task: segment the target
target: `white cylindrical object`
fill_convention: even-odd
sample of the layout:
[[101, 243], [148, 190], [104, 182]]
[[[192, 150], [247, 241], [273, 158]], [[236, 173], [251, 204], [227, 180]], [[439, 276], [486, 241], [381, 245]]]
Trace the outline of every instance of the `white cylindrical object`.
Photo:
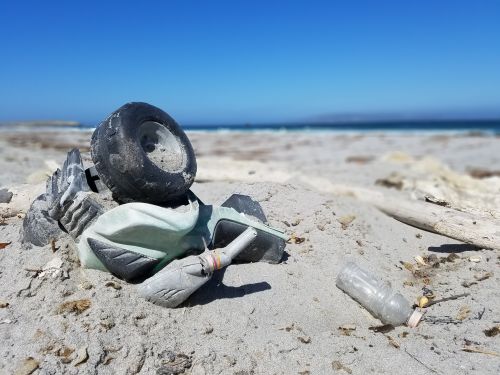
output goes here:
[[350, 261], [343, 268], [336, 280], [337, 287], [341, 289], [368, 310], [374, 316], [380, 320], [385, 324], [390, 324], [394, 326], [405, 324], [415, 327], [418, 323], [423, 315], [419, 312], [414, 310], [409, 302], [399, 293], [394, 293], [391, 287], [390, 283], [382, 281], [370, 273]]

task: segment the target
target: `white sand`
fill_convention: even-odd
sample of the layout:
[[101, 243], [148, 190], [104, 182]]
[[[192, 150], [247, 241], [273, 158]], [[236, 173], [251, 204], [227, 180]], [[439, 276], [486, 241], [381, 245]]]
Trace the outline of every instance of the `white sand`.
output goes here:
[[[306, 239], [304, 243], [287, 245], [287, 260], [277, 266], [262, 263], [232, 265], [189, 299], [183, 307], [171, 310], [155, 306], [137, 297], [135, 285], [125, 283], [106, 273], [78, 268], [71, 240], [59, 240], [54, 254], [50, 247], [23, 249], [17, 239], [22, 219], [16, 216], [7, 218], [0, 228], [0, 242], [13, 242], [0, 252], [0, 300], [10, 304], [0, 310], [0, 373], [11, 374], [30, 356], [39, 364], [35, 374], [154, 374], [170, 356], [185, 354], [193, 361], [186, 374], [324, 374], [331, 373], [496, 374], [500, 372], [500, 359], [495, 355], [464, 352], [464, 346], [500, 353], [499, 336], [487, 337], [483, 331], [499, 324], [499, 252], [472, 248], [445, 237], [421, 231], [393, 220], [368, 205], [349, 198], [328, 195], [315, 182], [318, 177], [337, 183], [373, 187], [375, 180], [406, 169], [408, 164], [395, 161], [394, 151], [402, 151], [416, 158], [432, 155], [461, 173], [472, 167], [495, 169], [499, 164], [499, 138], [435, 135], [343, 135], [328, 133], [249, 134], [245, 133], [189, 134], [199, 158], [198, 182], [192, 188], [203, 201], [220, 205], [233, 192], [249, 194], [262, 204], [271, 224]], [[400, 327], [383, 334], [368, 329], [381, 323], [334, 286], [339, 266], [347, 259], [352, 259], [384, 278], [411, 301], [422, 295], [424, 280], [438, 298], [468, 292], [471, 296], [428, 307], [427, 315], [456, 322], [435, 324], [424, 321], [415, 329]], [[73, 146], [88, 147], [89, 133], [61, 133], [55, 134], [22, 135], [0, 132], [0, 186], [19, 191], [43, 189], [44, 174], [64, 160], [66, 150]], [[456, 252], [460, 259], [425, 271], [427, 278], [415, 278], [399, 261], [415, 264], [414, 256], [434, 254], [443, 257]], [[66, 275], [37, 277], [30, 269], [39, 269], [55, 257], [61, 257]], [[56, 313], [61, 303], [79, 299], [90, 299], [91, 306], [81, 314]], [[343, 230], [339, 219], [352, 215], [356, 218]], [[338, 327], [352, 324], [356, 329], [347, 337]], [[11, 202], [26, 211], [27, 198]], [[78, 353], [85, 358], [85, 348], [89, 359], [76, 366]], [[110, 279], [120, 284], [120, 290], [105, 285]], [[489, 272], [494, 275], [483, 281], [474, 280]], [[347, 162], [354, 157], [364, 156], [362, 162]], [[482, 257], [478, 263], [469, 262], [471, 256]], [[456, 321], [461, 308], [464, 320]], [[462, 282], [477, 282], [466, 288]], [[29, 186], [13, 188], [28, 181]]]

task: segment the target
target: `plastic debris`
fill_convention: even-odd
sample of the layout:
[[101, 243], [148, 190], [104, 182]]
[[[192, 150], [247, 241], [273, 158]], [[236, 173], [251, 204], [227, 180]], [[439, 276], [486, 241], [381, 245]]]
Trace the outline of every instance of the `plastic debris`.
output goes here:
[[148, 301], [167, 307], [173, 308], [181, 304], [193, 293], [209, 280], [214, 272], [231, 264], [232, 260], [252, 242], [257, 237], [257, 231], [253, 228], [249, 227], [228, 245], [224, 248], [211, 251], [207, 251], [199, 256], [189, 256], [185, 258], [173, 261], [152, 277], [143, 282], [139, 287], [139, 294]]
[[425, 296], [420, 296], [418, 300], [418, 306], [421, 308], [423, 308], [427, 306], [429, 302], [429, 298], [428, 298]]
[[64, 272], [61, 268], [63, 264], [63, 262], [61, 258], [57, 257], [51, 260], [43, 266], [41, 271], [38, 275], [39, 279], [47, 275], [52, 277], [55, 278], [59, 276], [64, 274]]
[[415, 327], [422, 318], [422, 313], [412, 309], [410, 304], [401, 294], [393, 292], [389, 283], [382, 281], [353, 263], [349, 262], [343, 268], [336, 280], [337, 287], [341, 289], [368, 310], [374, 316], [386, 324], [390, 324], [394, 326], [405, 324], [411, 327]]
[[427, 266], [429, 264], [427, 264], [422, 256], [417, 256], [414, 258], [417, 263], [423, 266]]

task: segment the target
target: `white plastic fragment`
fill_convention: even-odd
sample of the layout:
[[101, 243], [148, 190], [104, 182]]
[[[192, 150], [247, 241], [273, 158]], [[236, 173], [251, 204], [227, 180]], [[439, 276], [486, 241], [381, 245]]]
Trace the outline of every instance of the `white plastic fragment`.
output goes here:
[[64, 274], [63, 270], [61, 270], [61, 269], [63, 262], [61, 258], [57, 257], [51, 260], [45, 264], [42, 268], [42, 272], [39, 273], [38, 277], [41, 278], [45, 276], [46, 275], [52, 276], [54, 278]]

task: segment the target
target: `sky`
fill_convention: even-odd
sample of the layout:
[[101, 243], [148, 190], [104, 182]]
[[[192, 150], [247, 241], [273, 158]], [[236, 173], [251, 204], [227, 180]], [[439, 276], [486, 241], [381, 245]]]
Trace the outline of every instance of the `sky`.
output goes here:
[[337, 114], [397, 113], [402, 114], [452, 114], [458, 116], [500, 116], [500, 0], [342, 1], [180, 1], [0, 1], [0, 121], [44, 119], [74, 120], [92, 124], [97, 122], [128, 101], [144, 101], [162, 108], [182, 124], [229, 124], [309, 121]]

